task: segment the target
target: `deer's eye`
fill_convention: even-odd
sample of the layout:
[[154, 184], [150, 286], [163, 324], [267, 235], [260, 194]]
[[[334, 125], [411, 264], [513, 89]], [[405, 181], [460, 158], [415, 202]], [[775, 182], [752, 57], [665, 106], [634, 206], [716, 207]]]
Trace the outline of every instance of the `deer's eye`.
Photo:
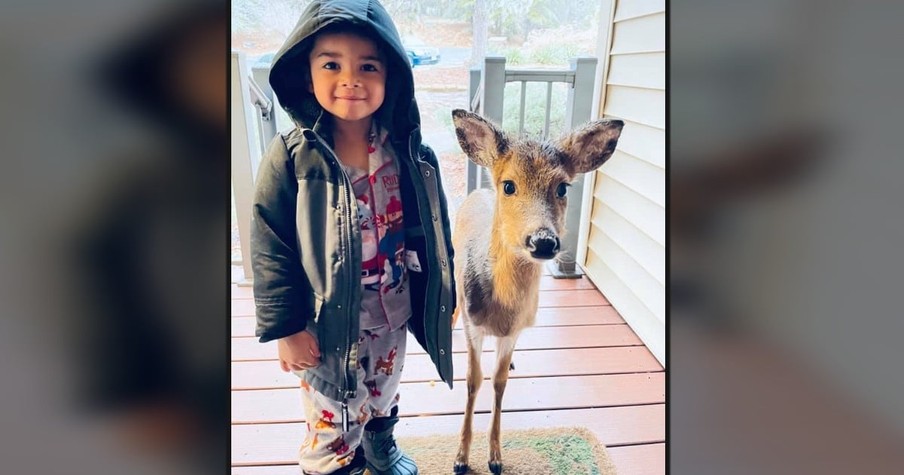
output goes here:
[[556, 193], [557, 197], [562, 198], [566, 196], [568, 184], [564, 183], [562, 183], [557, 186]]
[[514, 194], [516, 190], [514, 182], [509, 180], [507, 180], [503, 182], [503, 190], [505, 194], [505, 195], [509, 195], [509, 196]]

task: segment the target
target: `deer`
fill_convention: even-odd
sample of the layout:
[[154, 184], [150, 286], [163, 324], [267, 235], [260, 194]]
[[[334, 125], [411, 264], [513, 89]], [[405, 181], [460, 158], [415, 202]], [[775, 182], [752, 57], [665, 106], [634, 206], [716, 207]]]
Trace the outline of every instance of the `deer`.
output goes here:
[[555, 140], [542, 140], [505, 133], [499, 126], [475, 113], [457, 109], [452, 112], [454, 125], [460, 147], [470, 160], [490, 171], [493, 188], [476, 190], [467, 196], [458, 210], [452, 237], [455, 254], [453, 267], [457, 304], [452, 320], [453, 328], [461, 315], [467, 346], [467, 403], [460, 435], [460, 444], [454, 463], [454, 472], [459, 475], [468, 472], [475, 400], [482, 383], [481, 356], [485, 336], [496, 337], [496, 362], [492, 380], [495, 393], [489, 437], [489, 470], [499, 475], [503, 469], [500, 439], [500, 424], [502, 401], [512, 365], [512, 355], [520, 333], [535, 323], [543, 264], [560, 253], [560, 236], [564, 235], [567, 188], [577, 175], [597, 169], [611, 157], [614, 152], [624, 124], [621, 120], [596, 120], [574, 130]]

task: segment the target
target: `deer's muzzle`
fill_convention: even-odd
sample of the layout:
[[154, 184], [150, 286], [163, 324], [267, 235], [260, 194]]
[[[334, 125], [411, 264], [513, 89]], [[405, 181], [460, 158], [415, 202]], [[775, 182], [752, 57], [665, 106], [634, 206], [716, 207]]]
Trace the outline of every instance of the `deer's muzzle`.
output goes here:
[[551, 230], [543, 228], [530, 235], [526, 239], [525, 244], [532, 257], [536, 259], [546, 260], [554, 258], [559, 251], [560, 247], [560, 242], [558, 236]]

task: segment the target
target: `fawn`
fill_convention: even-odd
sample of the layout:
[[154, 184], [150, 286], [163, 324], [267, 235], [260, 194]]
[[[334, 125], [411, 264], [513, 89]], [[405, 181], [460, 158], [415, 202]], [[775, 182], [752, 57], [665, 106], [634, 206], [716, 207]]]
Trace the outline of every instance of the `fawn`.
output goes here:
[[461, 313], [468, 346], [467, 403], [454, 470], [457, 475], [467, 472], [472, 433], [472, 421], [475, 399], [483, 379], [480, 363], [484, 337], [488, 335], [496, 337], [496, 366], [493, 378], [495, 394], [489, 438], [489, 468], [495, 474], [501, 473], [500, 418], [502, 397], [507, 383], [514, 347], [521, 331], [534, 324], [538, 303], [539, 285], [543, 262], [555, 258], [560, 249], [559, 235], [563, 235], [567, 188], [576, 175], [599, 168], [613, 153], [624, 124], [621, 120], [597, 120], [573, 131], [557, 141], [541, 141], [511, 136], [492, 123], [475, 114], [459, 109], [452, 112], [459, 144], [470, 160], [490, 170], [495, 190], [481, 189], [470, 194], [459, 208], [453, 234], [455, 282], [458, 302], [452, 325]]

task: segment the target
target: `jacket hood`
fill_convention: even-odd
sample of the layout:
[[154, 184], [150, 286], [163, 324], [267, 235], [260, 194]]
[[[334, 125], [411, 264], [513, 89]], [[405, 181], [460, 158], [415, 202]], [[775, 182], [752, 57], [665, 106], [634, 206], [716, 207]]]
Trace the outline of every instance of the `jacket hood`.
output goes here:
[[314, 0], [304, 11], [295, 28], [275, 56], [269, 77], [270, 84], [280, 103], [297, 125], [310, 128], [319, 128], [323, 110], [307, 87], [310, 77], [308, 54], [312, 48], [316, 34], [327, 27], [346, 25], [362, 28], [364, 34], [381, 42], [381, 47], [388, 59], [385, 101], [376, 114], [378, 123], [390, 132], [394, 140], [405, 138], [420, 124], [420, 117], [414, 96], [413, 75], [397, 29], [385, 8], [377, 0]]

